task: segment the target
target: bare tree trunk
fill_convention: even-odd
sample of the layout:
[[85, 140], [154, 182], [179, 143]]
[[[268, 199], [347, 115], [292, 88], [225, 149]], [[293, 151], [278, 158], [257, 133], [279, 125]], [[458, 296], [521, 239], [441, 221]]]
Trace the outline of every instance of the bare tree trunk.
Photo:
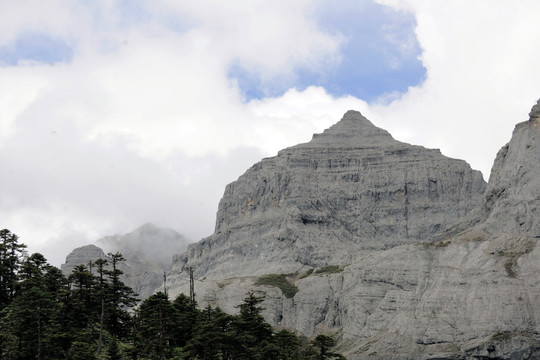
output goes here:
[[164, 359], [163, 358], [163, 335], [164, 331], [163, 320], [162, 307], [160, 302], [159, 307], [159, 319], [160, 323], [159, 336], [159, 352], [160, 360]]
[[101, 307], [100, 322], [99, 335], [97, 351], [97, 353], [98, 357], [101, 353], [102, 346], [103, 342], [102, 340], [103, 336], [103, 332], [104, 314], [104, 299], [102, 294], [101, 303]]
[[190, 285], [190, 300], [193, 302], [195, 302], [194, 282], [194, 271], [192, 267], [188, 267], [187, 269], [189, 273]]
[[42, 340], [41, 333], [41, 310], [39, 306], [38, 308], [38, 313], [37, 311], [38, 316], [37, 325], [38, 338], [37, 353], [37, 360], [41, 360], [41, 344]]

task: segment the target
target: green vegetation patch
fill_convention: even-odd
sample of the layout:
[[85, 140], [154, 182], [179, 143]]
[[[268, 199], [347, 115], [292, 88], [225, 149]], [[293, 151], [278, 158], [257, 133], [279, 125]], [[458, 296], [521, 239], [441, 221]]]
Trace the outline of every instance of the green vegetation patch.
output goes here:
[[516, 270], [518, 265], [517, 264], [517, 257], [514, 255], [510, 255], [505, 262], [504, 266], [507, 273], [508, 277], [512, 278], [516, 278], [517, 274]]
[[438, 249], [440, 248], [444, 248], [450, 245], [451, 244], [451, 240], [449, 239], [443, 239], [433, 242], [427, 242], [423, 243], [423, 246], [426, 248], [434, 248]]
[[316, 269], [310, 269], [306, 272], [302, 274], [298, 277], [299, 280], [308, 277], [312, 275], [317, 275], [332, 274], [339, 273], [343, 272], [344, 268], [344, 266], [336, 265], [329, 265]]
[[504, 250], [499, 249], [496, 254], [501, 257], [506, 257], [504, 264], [504, 267], [506, 271], [508, 277], [512, 278], [516, 278], [517, 276], [518, 262], [519, 257], [523, 254], [519, 253], [516, 253], [512, 251], [507, 252]]
[[298, 279], [302, 279], [307, 277], [311, 275], [313, 273], [314, 269], [312, 268], [308, 270], [307, 269], [306, 273], [301, 274]]
[[271, 286], [278, 287], [287, 298], [292, 298], [298, 292], [298, 288], [287, 279], [288, 274], [270, 274], [268, 275], [264, 275], [258, 278], [255, 285], [266, 285]]
[[507, 341], [511, 340], [514, 335], [515, 334], [509, 331], [496, 331], [492, 336], [492, 340], [499, 341]]
[[343, 267], [342, 267], [338, 265], [329, 265], [324, 267], [323, 267], [316, 270], [315, 273], [316, 274], [330, 274], [339, 273], [343, 272]]

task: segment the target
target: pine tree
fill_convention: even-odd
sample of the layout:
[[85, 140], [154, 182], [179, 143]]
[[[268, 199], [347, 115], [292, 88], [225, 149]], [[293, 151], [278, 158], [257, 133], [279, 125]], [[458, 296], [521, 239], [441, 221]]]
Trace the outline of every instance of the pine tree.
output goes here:
[[104, 274], [108, 277], [108, 285], [104, 288], [105, 292], [104, 301], [105, 299], [105, 327], [112, 335], [118, 339], [126, 339], [129, 334], [131, 318], [128, 309], [136, 304], [137, 300], [136, 295], [132, 289], [124, 284], [120, 277], [124, 273], [119, 268], [119, 264], [126, 259], [119, 252], [108, 254], [109, 259], [108, 261], [112, 268], [111, 270], [104, 270]]
[[177, 296], [173, 302], [173, 306], [179, 323], [175, 335], [178, 340], [178, 347], [185, 347], [187, 343], [193, 336], [198, 319], [200, 313], [197, 309], [197, 304], [188, 297], [182, 293]]
[[279, 349], [277, 358], [289, 360], [301, 360], [299, 351], [300, 347], [300, 341], [297, 335], [287, 330], [283, 329], [275, 334], [273, 338], [273, 341], [277, 348]]
[[186, 347], [188, 359], [202, 359], [207, 360], [220, 359], [227, 360], [232, 359], [239, 360], [245, 358], [238, 356], [241, 352], [240, 345], [236, 340], [236, 335], [234, 328], [235, 316], [224, 313], [219, 307], [213, 310], [209, 304], [201, 313], [195, 329], [193, 337], [188, 343]]
[[97, 275], [97, 288], [96, 295], [99, 302], [99, 334], [96, 352], [97, 355], [100, 355], [103, 345], [103, 334], [105, 323], [105, 302], [106, 290], [105, 271], [105, 267], [107, 264], [107, 260], [103, 259], [98, 259], [93, 263], [96, 267]]
[[32, 255], [22, 264], [20, 274], [20, 289], [12, 302], [4, 311], [5, 315], [2, 319], [0, 326], [1, 333], [7, 334], [8, 341], [3, 350], [7, 358], [22, 359], [52, 359], [60, 357], [61, 349], [57, 341], [56, 335], [59, 330], [56, 320], [60, 311], [59, 295], [63, 285], [63, 279], [59, 270], [49, 265], [43, 255], [37, 253]]
[[316, 349], [318, 353], [317, 358], [318, 360], [322, 360], [338, 358], [343, 358], [341, 355], [331, 352], [331, 350], [336, 344], [336, 340], [330, 336], [324, 335], [320, 335], [316, 336], [312, 342], [312, 346]]
[[240, 310], [240, 313], [235, 324], [237, 331], [237, 337], [243, 351], [240, 358], [253, 359], [260, 359], [263, 357], [262, 350], [271, 340], [272, 332], [272, 328], [264, 319], [261, 314], [263, 309], [259, 305], [265, 298], [256, 296], [251, 291], [241, 304], [237, 306]]
[[18, 273], [25, 251], [26, 245], [18, 243], [18, 236], [3, 228], [0, 232], [0, 311], [8, 305], [14, 298], [16, 290]]
[[108, 347], [107, 354], [109, 360], [122, 360], [122, 357], [120, 352], [119, 345], [118, 341], [116, 337], [113, 337], [110, 342]]
[[138, 316], [138, 342], [139, 354], [149, 357], [151, 359], [160, 359], [169, 358], [173, 350], [178, 344], [175, 334], [177, 329], [180, 325], [176, 312], [172, 304], [164, 293], [158, 292], [142, 302], [139, 307]]
[[93, 275], [85, 265], [77, 265], [68, 278], [71, 285], [71, 306], [73, 326], [80, 330], [92, 328], [97, 317], [99, 305], [98, 306], [97, 291], [97, 282]]

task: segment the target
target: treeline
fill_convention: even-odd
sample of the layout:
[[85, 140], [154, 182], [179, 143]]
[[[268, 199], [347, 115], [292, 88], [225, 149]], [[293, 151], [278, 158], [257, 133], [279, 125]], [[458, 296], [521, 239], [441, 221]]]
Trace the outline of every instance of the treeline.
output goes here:
[[225, 314], [221, 309], [209, 306], [201, 310], [194, 301], [182, 294], [171, 301], [166, 294], [159, 292], [137, 304], [136, 294], [119, 279], [123, 272], [118, 267], [119, 263], [125, 260], [120, 253], [109, 253], [107, 259], [100, 259], [88, 265], [78, 265], [66, 279], [59, 269], [47, 263], [43, 255], [37, 253], [27, 256], [25, 244], [19, 244], [16, 235], [5, 229], [0, 231], [0, 360], [44, 359], [68, 359], [77, 360], [108, 359], [112, 360], [135, 359], [167, 359], [302, 360], [345, 359], [332, 351], [336, 341], [330, 336], [320, 335], [311, 341], [286, 330], [275, 331], [262, 317], [260, 304], [263, 299], [250, 293], [238, 307], [240, 312], [236, 315]]

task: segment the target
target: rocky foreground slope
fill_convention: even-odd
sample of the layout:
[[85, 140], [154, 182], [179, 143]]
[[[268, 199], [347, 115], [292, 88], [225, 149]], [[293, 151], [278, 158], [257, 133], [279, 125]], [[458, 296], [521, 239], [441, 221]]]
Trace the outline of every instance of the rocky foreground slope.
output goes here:
[[198, 302], [214, 304], [231, 313], [249, 290], [265, 296], [265, 316], [274, 326], [290, 328], [308, 336], [322, 332], [335, 334], [340, 340], [340, 351], [350, 359], [540, 359], [540, 248], [536, 246], [540, 235], [540, 102], [533, 107], [528, 120], [517, 125], [510, 141], [497, 154], [487, 189], [479, 173], [470, 169], [465, 162], [444, 157], [438, 151], [396, 142], [386, 131], [377, 128], [357, 112], [348, 112], [341, 121], [308, 143], [283, 150], [275, 157], [263, 160], [227, 187], [219, 206], [215, 234], [189, 247], [185, 253], [174, 258], [170, 293], [188, 292], [186, 267], [195, 268], [195, 290]]

